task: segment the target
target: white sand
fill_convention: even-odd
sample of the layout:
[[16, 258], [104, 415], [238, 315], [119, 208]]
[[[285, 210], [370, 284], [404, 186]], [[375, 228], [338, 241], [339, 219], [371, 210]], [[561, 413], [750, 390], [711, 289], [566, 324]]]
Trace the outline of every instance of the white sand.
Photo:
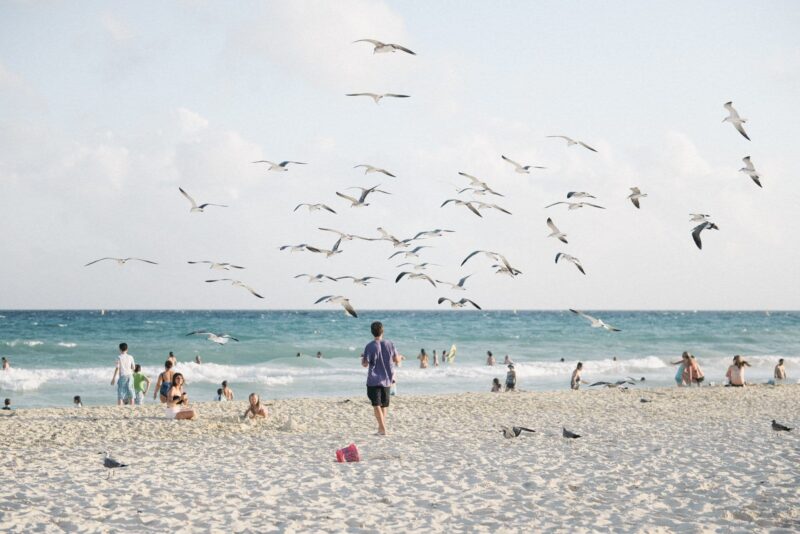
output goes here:
[[[550, 529], [666, 532], [800, 530], [800, 430], [778, 435], [769, 429], [773, 417], [792, 426], [800, 424], [800, 386], [680, 389], [458, 395], [393, 398], [389, 437], [373, 436], [375, 424], [366, 399], [302, 399], [271, 402], [271, 419], [255, 424], [239, 422], [235, 416], [244, 412], [244, 402], [201, 404], [199, 421], [166, 421], [157, 406], [22, 410], [0, 419], [0, 532], [193, 532], [346, 531], [505, 532]], [[362, 463], [336, 464], [333, 451], [353, 441], [361, 448]], [[98, 452], [107, 449], [131, 467], [116, 470], [109, 481]], [[505, 424], [531, 426], [538, 433], [505, 440], [496, 429]], [[586, 436], [569, 442], [561, 438], [561, 424]], [[280, 430], [289, 414], [302, 426], [294, 431]], [[641, 395], [654, 402], [640, 404]]]

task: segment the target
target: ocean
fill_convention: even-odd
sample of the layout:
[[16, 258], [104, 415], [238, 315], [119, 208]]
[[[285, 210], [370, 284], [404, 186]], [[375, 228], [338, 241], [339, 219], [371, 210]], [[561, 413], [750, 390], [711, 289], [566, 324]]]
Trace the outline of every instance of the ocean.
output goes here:
[[[336, 311], [108, 311], [103, 314], [99, 311], [0, 311], [0, 355], [9, 358], [12, 368], [0, 374], [0, 398], [10, 397], [15, 407], [70, 406], [74, 395], [80, 395], [86, 405], [113, 404], [117, 391], [110, 384], [119, 342], [128, 342], [130, 353], [154, 382], [170, 350], [175, 352], [192, 400], [213, 400], [221, 380], [227, 380], [240, 399], [255, 391], [267, 399], [316, 396], [365, 396], [365, 372], [360, 365], [361, 350], [370, 339], [369, 324], [376, 319], [384, 323], [387, 337], [407, 359], [398, 373], [398, 395], [489, 391], [494, 376], [504, 381], [506, 369], [501, 363], [507, 353], [515, 363], [520, 390], [546, 390], [566, 388], [577, 361], [584, 361], [583, 380], [615, 380], [630, 376], [647, 380], [634, 387], [674, 385], [675, 366], [671, 365], [685, 349], [696, 355], [709, 383], [721, 383], [734, 354], [742, 354], [753, 366], [747, 369], [748, 382], [766, 382], [779, 358], [783, 357], [792, 383], [800, 376], [800, 312], [586, 311], [623, 330], [617, 333], [591, 328], [587, 321], [567, 311], [361, 311], [357, 320]], [[453, 345], [458, 346], [455, 361], [437, 368], [420, 369], [417, 357], [421, 349], [439, 354]], [[186, 336], [195, 329], [229, 334], [240, 340], [220, 347], [201, 336]], [[491, 350], [499, 363], [494, 367], [486, 366], [486, 350]], [[202, 365], [193, 363], [199, 353]]]

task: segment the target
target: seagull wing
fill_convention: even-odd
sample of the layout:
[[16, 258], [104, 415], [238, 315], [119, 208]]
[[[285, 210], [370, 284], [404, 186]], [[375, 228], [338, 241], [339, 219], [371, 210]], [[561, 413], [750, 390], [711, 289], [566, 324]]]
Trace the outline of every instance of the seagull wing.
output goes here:
[[387, 93], [383, 95], [385, 96], [383, 97], [405, 98], [409, 98], [411, 96], [409, 95], [401, 94]]
[[574, 309], [569, 309], [572, 313], [576, 314], [588, 320], [593, 323], [597, 321], [597, 319], [589, 315]]
[[297, 210], [298, 209], [303, 206], [311, 206], [311, 204], [305, 203], [300, 203], [302, 204], [298, 204], [294, 210], [292, 210], [296, 212]]
[[320, 297], [316, 302], [315, 300], [314, 304], [318, 304], [319, 303], [328, 301], [334, 297], [332, 295], [328, 295], [326, 296]]
[[551, 229], [551, 231], [556, 233], [560, 233], [560, 231], [556, 225], [553, 222], [551, 218], [548, 218], [546, 222], [547, 226]]
[[377, 172], [379, 172], [391, 177], [396, 177], [395, 175], [391, 173], [384, 169], [377, 169]]
[[471, 202], [467, 202], [463, 203], [468, 209], [478, 216], [482, 218], [482, 216], [479, 212]]
[[591, 151], [596, 152], [597, 152], [597, 150], [588, 145], [581, 141], [578, 142], [578, 143], [585, 148]]
[[453, 301], [450, 299], [445, 297], [441, 297], [437, 300], [437, 304], [441, 304], [442, 302], [447, 301], [451, 303], [452, 305]]
[[334, 214], [337, 212], [330, 207], [324, 204], [321, 204], [321, 207], [326, 210]]
[[254, 161], [251, 163], [266, 163], [272, 166], [278, 166], [276, 163], [268, 160], [257, 160], [259, 161]]
[[607, 209], [603, 207], [595, 204], [589, 203], [581, 203], [584, 205], [593, 207], [601, 209]]
[[147, 263], [157, 265], [158, 263], [156, 262], [140, 258], [132, 257], [130, 258], [126, 258], [126, 262], [127, 261], [133, 260]]
[[479, 310], [483, 310], [482, 309], [478, 304], [473, 301], [465, 298], [460, 300], [463, 302], [465, 302], [470, 304]]
[[179, 188], [180, 193], [185, 197], [185, 198], [189, 200], [192, 206], [192, 208], [196, 208], [198, 207], [196, 201], [184, 190], [180, 187]]
[[116, 258], [104, 257], [90, 262], [84, 265], [85, 266], [89, 266], [98, 262], [106, 260], [116, 260]]
[[738, 122], [733, 122], [733, 124], [736, 129], [742, 136], [748, 140], [750, 140], [749, 136], [748, 136], [743, 127], [743, 123], [736, 121]]
[[547, 138], [561, 138], [567, 141], [568, 142], [573, 142], [575, 141], [571, 138], [567, 136], [561, 135], [548, 135]]
[[355, 318], [359, 317], [358, 316], [355, 310], [350, 303], [348, 299], [346, 299], [341, 303], [347, 313], [351, 316]]
[[501, 155], [501, 158], [506, 161], [510, 163], [514, 166], [519, 169], [520, 169], [524, 168], [518, 163], [503, 155]]
[[286, 161], [281, 162], [279, 166], [284, 167], [285, 167], [289, 164], [302, 164], [304, 165], [308, 163], [288, 160]]
[[559, 204], [569, 204], [568, 202], [560, 201], [551, 204], [547, 206], [545, 206], [545, 209]]
[[404, 276], [412, 274], [413, 273], [407, 272], [401, 272], [396, 278], [395, 283], [399, 282]]
[[639, 198], [637, 197], [630, 197], [630, 199], [634, 206], [638, 209], [640, 208]]
[[493, 254], [493, 253], [486, 251], [480, 250], [476, 250], [471, 253], [461, 262], [460, 266], [462, 266], [470, 259], [474, 256], [480, 253], [482, 253]]
[[468, 178], [473, 185], [479, 185], [477, 186], [486, 185], [481, 180], [476, 177], [466, 173], [462, 172], [458, 172], [458, 174], [464, 177]]
[[353, 41], [353, 43], [366, 42], [373, 44], [375, 46], [385, 46], [385, 43], [372, 39], [358, 39], [360, 40]]
[[706, 228], [708, 223], [704, 222], [693, 229], [691, 234], [694, 241], [698, 249], [702, 249], [702, 244], [700, 236], [701, 232]]
[[391, 44], [392, 47], [412, 55], [416, 55], [415, 52], [414, 52], [407, 48], [403, 46], [396, 44]]
[[357, 199], [348, 195], [343, 194], [337, 191], [336, 194], [338, 196], [346, 199], [351, 201], [353, 204], [357, 204], [362, 203]]
[[204, 203], [199, 206], [200, 209], [204, 209], [204, 208], [209, 206], [224, 207], [228, 207], [227, 205], [223, 205], [212, 203]]
[[254, 289], [247, 285], [243, 284], [240, 285], [247, 290], [253, 295], [258, 298], [264, 299], [262, 298], [265, 298], [254, 290]]

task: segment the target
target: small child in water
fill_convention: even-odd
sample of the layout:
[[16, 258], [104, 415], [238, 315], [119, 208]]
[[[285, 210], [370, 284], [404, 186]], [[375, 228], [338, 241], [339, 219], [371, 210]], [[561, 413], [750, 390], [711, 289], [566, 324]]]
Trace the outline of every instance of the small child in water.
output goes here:
[[79, 395], [75, 395], [77, 396], [74, 396], [73, 401], [74, 407], [79, 408], [83, 407], [82, 406], [82, 401], [80, 396]]
[[495, 377], [493, 380], [491, 392], [495, 393], [496, 392], [501, 392], [502, 390], [501, 382], [500, 382], [499, 378]]
[[215, 399], [217, 401], [223, 401], [225, 400], [222, 388], [218, 388], [217, 391], [217, 395]]
[[4, 403], [2, 410], [12, 410], [11, 405], [11, 399], [9, 398], [5, 398]]

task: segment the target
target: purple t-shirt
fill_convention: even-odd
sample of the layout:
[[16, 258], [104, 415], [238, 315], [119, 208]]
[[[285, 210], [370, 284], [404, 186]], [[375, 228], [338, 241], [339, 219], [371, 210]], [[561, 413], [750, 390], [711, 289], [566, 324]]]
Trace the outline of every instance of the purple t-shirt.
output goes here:
[[394, 373], [393, 358], [396, 354], [395, 348], [392, 342], [387, 340], [373, 341], [367, 344], [364, 350], [364, 358], [368, 363], [367, 386], [377, 386], [390, 387], [393, 379]]

